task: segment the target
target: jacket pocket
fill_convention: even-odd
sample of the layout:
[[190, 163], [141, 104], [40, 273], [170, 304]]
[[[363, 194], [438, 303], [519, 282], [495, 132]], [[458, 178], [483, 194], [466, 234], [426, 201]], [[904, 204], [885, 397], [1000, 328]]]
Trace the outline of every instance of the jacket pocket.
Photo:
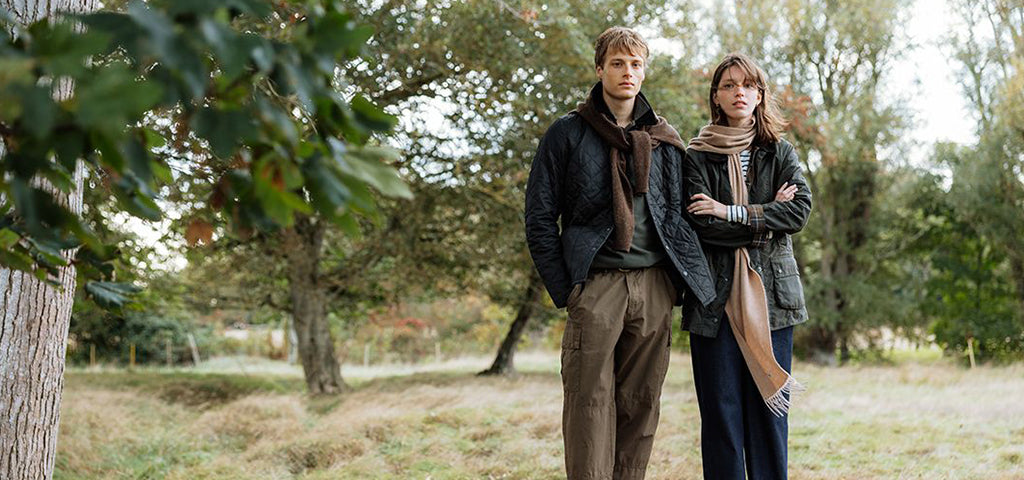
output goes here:
[[798, 267], [795, 258], [791, 257], [771, 258], [771, 266], [774, 277], [774, 294], [776, 302], [780, 308], [792, 310], [797, 310], [805, 307], [805, 300]]
[[585, 284], [580, 283], [573, 286], [571, 290], [567, 299], [567, 309], [571, 309], [578, 301], [582, 294], [583, 289]]

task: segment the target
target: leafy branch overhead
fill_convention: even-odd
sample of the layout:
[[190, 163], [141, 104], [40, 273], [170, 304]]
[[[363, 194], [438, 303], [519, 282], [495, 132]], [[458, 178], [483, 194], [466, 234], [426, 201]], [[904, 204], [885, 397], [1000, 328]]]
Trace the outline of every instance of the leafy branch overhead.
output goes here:
[[[159, 184], [175, 182], [174, 169], [216, 165], [220, 175], [206, 204], [211, 211], [221, 213], [235, 231], [272, 230], [293, 225], [295, 213], [319, 215], [355, 234], [354, 214], [371, 215], [376, 211], [372, 188], [387, 196], [410, 198], [411, 193], [392, 166], [396, 152], [367, 144], [373, 134], [392, 130], [397, 120], [358, 94], [350, 98], [337, 88], [347, 63], [357, 58], [374, 32], [330, 2], [303, 3], [301, 13], [282, 17], [270, 2], [255, 0], [130, 2], [123, 13], [104, 12], [71, 16], [21, 27], [4, 11], [0, 17], [0, 138], [3, 142], [0, 163], [0, 266], [34, 272], [43, 280], [69, 261], [62, 252], [82, 245], [75, 263], [99, 263], [108, 253], [82, 217], [58, 202], [53, 191], [69, 192], [76, 187], [76, 162], [84, 160], [92, 178], [99, 179], [117, 198], [120, 209], [150, 221], [160, 219]], [[156, 130], [145, 127], [145, 120], [154, 113], [168, 116], [206, 146], [207, 154], [162, 155], [173, 149]], [[254, 20], [261, 23], [290, 22], [287, 41], [238, 27]], [[56, 89], [74, 84], [72, 96], [55, 95]], [[102, 278], [102, 269], [84, 269]]]

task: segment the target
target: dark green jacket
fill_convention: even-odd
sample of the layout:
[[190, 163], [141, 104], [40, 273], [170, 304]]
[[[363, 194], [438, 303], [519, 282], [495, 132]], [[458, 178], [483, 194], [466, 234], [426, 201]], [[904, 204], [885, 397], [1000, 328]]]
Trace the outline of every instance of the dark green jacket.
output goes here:
[[[784, 139], [776, 143], [754, 147], [747, 176], [749, 225], [721, 220], [711, 216], [687, 214], [687, 219], [697, 233], [715, 281], [716, 298], [708, 306], [695, 299], [685, 298], [682, 309], [684, 329], [701, 336], [717, 337], [719, 325], [725, 320], [724, 308], [730, 291], [735, 261], [735, 248], [747, 246], [753, 267], [762, 277], [766, 290], [771, 329], [775, 330], [804, 322], [808, 319], [798, 265], [794, 257], [790, 235], [797, 233], [806, 225], [811, 209], [811, 195], [793, 146]], [[693, 194], [704, 193], [726, 205], [733, 204], [732, 190], [729, 184], [726, 155], [687, 149], [684, 164], [684, 190], [687, 201]], [[774, 202], [775, 194], [784, 182], [799, 186], [794, 199], [788, 202]]]

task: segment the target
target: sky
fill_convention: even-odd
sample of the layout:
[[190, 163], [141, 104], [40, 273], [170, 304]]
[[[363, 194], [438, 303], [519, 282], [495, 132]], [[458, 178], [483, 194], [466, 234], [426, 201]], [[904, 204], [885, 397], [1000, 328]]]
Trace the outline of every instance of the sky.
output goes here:
[[977, 122], [970, 109], [964, 94], [954, 75], [961, 67], [950, 57], [948, 48], [941, 47], [942, 37], [958, 28], [965, 28], [956, 23], [944, 0], [915, 0], [907, 27], [911, 41], [919, 45], [918, 49], [894, 68], [892, 80], [893, 93], [909, 100], [908, 108], [915, 113], [915, 118], [910, 127], [911, 138], [919, 143], [911, 152], [913, 163], [920, 165], [927, 157], [932, 145], [938, 141], [950, 141], [962, 144], [971, 144], [977, 140], [976, 128]]

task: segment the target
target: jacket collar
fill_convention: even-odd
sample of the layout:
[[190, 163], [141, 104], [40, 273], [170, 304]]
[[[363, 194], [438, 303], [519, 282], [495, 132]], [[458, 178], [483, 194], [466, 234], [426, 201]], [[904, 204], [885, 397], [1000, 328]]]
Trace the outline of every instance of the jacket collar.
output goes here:
[[[654, 125], [658, 123], [658, 118], [642, 90], [635, 98], [633, 111], [631, 128], [639, 128]], [[600, 113], [605, 114], [614, 124], [616, 120], [606, 103], [603, 96], [603, 85], [599, 80], [592, 88], [589, 94], [590, 98]]]

